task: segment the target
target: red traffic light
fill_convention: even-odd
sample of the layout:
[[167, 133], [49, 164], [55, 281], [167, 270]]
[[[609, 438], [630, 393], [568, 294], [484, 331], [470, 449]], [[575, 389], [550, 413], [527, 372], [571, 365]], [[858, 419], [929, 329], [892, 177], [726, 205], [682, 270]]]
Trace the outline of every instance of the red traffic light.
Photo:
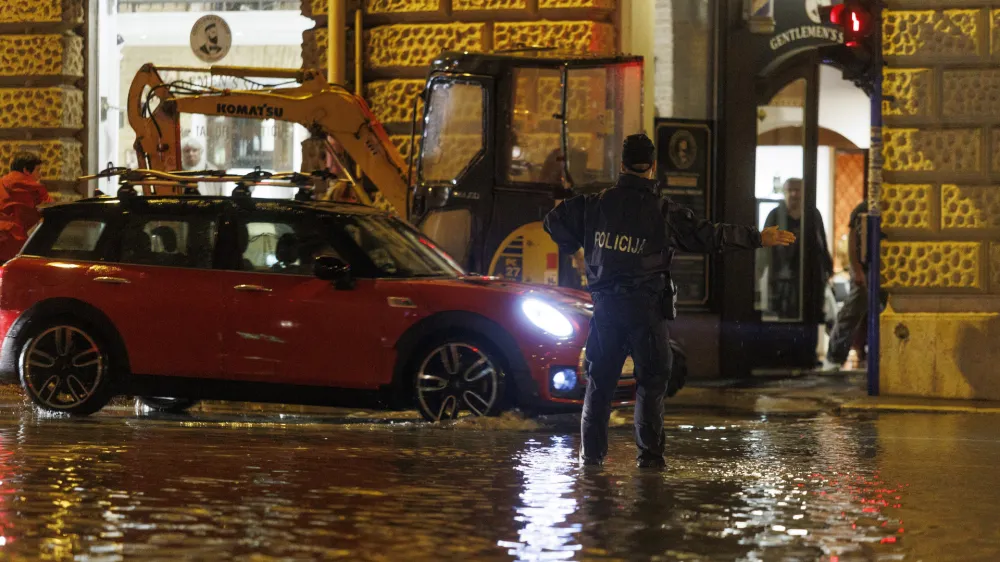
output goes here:
[[866, 36], [870, 31], [871, 14], [855, 4], [843, 9], [844, 21], [840, 24], [844, 29], [845, 33], [857, 36]]
[[842, 16], [846, 6], [843, 4], [839, 4], [834, 6], [830, 7], [829, 15], [829, 19], [830, 23], [837, 25], [841, 25], [842, 20]]
[[847, 0], [842, 3], [827, 7], [820, 7], [820, 15], [831, 24], [838, 26], [844, 34], [844, 44], [849, 47], [856, 47], [867, 37], [872, 33], [872, 15], [864, 4], [858, 0]]

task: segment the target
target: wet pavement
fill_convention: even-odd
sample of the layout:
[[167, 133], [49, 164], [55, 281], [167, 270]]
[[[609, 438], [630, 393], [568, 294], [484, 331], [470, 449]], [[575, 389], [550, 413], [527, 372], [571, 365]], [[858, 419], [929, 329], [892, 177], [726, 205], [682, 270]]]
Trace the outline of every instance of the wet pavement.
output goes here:
[[1000, 437], [995, 416], [960, 414], [755, 414], [672, 410], [668, 414], [669, 471], [658, 473], [635, 469], [631, 431], [625, 415], [615, 414], [609, 462], [602, 471], [584, 470], [576, 464], [576, 420], [572, 418], [462, 420], [438, 426], [416, 422], [414, 414], [210, 404], [186, 416], [144, 416], [125, 404], [84, 420], [41, 416], [15, 399], [0, 404], [0, 559], [19, 560], [563, 560], [926, 560], [1000, 560]]

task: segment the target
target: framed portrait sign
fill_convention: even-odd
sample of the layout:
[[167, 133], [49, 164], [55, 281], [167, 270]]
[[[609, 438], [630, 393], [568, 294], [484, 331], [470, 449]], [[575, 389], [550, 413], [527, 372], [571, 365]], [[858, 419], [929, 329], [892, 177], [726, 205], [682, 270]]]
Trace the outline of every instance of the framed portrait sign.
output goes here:
[[[711, 219], [712, 172], [714, 159], [712, 129], [712, 122], [663, 118], [655, 121], [655, 139], [657, 159], [657, 173], [662, 195], [668, 196], [677, 203], [692, 210], [698, 218]], [[672, 264], [671, 275], [678, 289], [678, 305], [689, 307], [705, 307], [709, 304], [710, 290], [709, 275], [710, 261], [708, 255], [677, 253]]]

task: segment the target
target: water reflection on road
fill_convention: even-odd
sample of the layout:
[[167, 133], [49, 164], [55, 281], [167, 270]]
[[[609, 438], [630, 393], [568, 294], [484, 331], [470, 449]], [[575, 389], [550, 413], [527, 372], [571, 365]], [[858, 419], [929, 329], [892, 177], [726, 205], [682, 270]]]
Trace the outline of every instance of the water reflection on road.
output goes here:
[[522, 490], [519, 495], [519, 504], [514, 506], [515, 515], [514, 519], [518, 524], [518, 542], [499, 541], [498, 545], [507, 547], [509, 553], [518, 559], [529, 559], [570, 560], [582, 547], [577, 536], [582, 525], [568, 521], [579, 508], [574, 492], [577, 477], [573, 461], [576, 455], [573, 440], [566, 436], [560, 435], [540, 441], [533, 439], [528, 440], [525, 447], [513, 458], [515, 469], [522, 474]]
[[[16, 404], [0, 408], [0, 559], [101, 560], [604, 560], [999, 560], [996, 519], [1000, 509], [1000, 483], [995, 468], [1000, 448], [986, 417], [903, 415], [863, 418], [822, 415], [810, 418], [725, 417], [691, 414], [669, 416], [670, 469], [665, 473], [641, 472], [633, 466], [632, 432], [626, 426], [613, 430], [609, 464], [601, 471], [584, 470], [576, 464], [575, 420], [462, 422], [442, 427], [401, 420], [367, 420], [367, 414], [207, 411], [180, 418], [147, 418], [122, 409], [83, 420], [40, 417]], [[973, 520], [963, 519], [970, 506], [948, 500], [949, 494], [979, 503]], [[947, 458], [942, 458], [937, 443], [946, 443]]]

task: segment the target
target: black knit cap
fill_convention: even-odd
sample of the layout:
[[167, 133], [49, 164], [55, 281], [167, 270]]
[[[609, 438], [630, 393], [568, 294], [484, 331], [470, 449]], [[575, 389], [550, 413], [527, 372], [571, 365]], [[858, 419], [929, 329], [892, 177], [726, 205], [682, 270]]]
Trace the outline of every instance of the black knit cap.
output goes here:
[[643, 133], [630, 135], [624, 139], [622, 154], [622, 161], [625, 167], [633, 171], [642, 173], [648, 171], [655, 161], [655, 147], [652, 141]]

